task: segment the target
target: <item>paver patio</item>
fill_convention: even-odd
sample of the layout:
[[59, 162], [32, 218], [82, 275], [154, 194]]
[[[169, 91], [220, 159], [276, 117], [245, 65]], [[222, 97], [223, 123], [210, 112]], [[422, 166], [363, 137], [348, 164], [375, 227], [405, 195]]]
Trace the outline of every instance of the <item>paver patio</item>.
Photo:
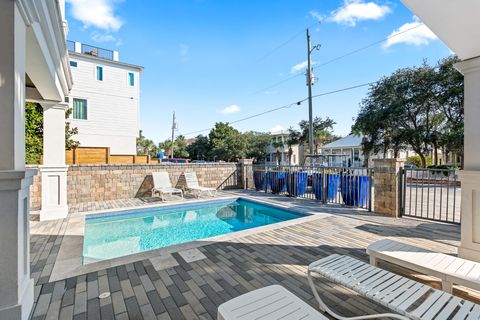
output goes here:
[[[317, 307], [307, 282], [306, 269], [310, 262], [333, 253], [346, 254], [367, 261], [365, 249], [369, 243], [385, 237], [398, 237], [407, 242], [445, 253], [455, 253], [459, 241], [460, 229], [458, 225], [451, 225], [408, 219], [395, 219], [353, 209], [331, 206], [323, 206], [312, 200], [295, 200], [285, 197], [244, 192], [239, 194], [247, 195], [289, 206], [330, 213], [330, 215], [320, 215], [306, 222], [230, 240], [213, 243], [185, 252], [174, 252], [168, 260], [143, 259], [130, 263], [54, 282], [49, 280], [69, 219], [43, 222], [31, 221], [31, 272], [35, 282], [35, 306], [32, 319], [216, 319], [216, 310], [221, 303], [246, 292], [272, 284], [281, 284], [313, 306]], [[382, 307], [343, 288], [319, 278], [317, 283], [327, 302], [337, 310], [347, 316], [385, 311]], [[130, 200], [87, 204], [82, 207], [93, 210], [144, 205], [151, 205], [152, 201]], [[100, 300], [99, 295], [104, 292], [111, 292], [110, 296]], [[407, 270], [396, 270], [391, 266], [387, 266], [391, 270], [408, 274]], [[81, 209], [72, 207], [70, 217]], [[425, 276], [418, 279], [430, 282]], [[464, 296], [469, 292], [460, 292]]]

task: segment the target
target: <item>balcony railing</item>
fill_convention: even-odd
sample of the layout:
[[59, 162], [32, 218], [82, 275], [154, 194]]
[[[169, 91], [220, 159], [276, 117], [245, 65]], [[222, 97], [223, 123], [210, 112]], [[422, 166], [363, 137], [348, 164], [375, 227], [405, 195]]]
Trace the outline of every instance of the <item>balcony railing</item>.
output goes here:
[[70, 40], [67, 40], [67, 50], [70, 52], [75, 52], [75, 42]]
[[[81, 44], [81, 53], [109, 60], [114, 60], [114, 51], [89, 45], [87, 44]], [[67, 40], [67, 47], [68, 51], [72, 52], [76, 52], [75, 49], [75, 42], [70, 40]]]

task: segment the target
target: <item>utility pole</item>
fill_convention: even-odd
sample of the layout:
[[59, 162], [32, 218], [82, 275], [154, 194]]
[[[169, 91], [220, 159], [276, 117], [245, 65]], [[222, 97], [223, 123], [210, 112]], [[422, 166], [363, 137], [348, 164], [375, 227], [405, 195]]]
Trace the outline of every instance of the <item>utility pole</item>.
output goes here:
[[173, 112], [172, 130], [172, 134], [171, 149], [171, 159], [175, 158], [174, 157], [174, 135], [175, 131], [177, 128], [177, 126], [175, 118], [175, 112]]
[[[314, 152], [314, 143], [313, 120], [313, 114], [312, 91], [312, 84], [313, 86], [312, 80], [313, 78], [311, 64], [311, 54], [313, 50], [319, 50], [321, 45], [315, 45], [313, 48], [311, 47], [309, 30], [307, 27], [306, 31], [307, 43], [307, 78], [308, 94], [309, 116], [309, 142], [310, 156], [313, 156]], [[312, 158], [310, 163], [313, 163]]]

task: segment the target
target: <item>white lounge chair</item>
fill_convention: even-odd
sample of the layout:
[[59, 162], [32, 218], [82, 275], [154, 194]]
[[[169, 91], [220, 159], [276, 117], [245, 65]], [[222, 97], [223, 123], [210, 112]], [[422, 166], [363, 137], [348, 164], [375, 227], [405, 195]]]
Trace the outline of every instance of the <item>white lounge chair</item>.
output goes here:
[[277, 320], [282, 319], [287, 320], [329, 320], [316, 310], [280, 285], [273, 285], [252, 291], [232, 299], [220, 305], [218, 309], [217, 320], [249, 320], [253, 319], [272, 320]]
[[451, 293], [453, 284], [459, 284], [476, 290], [480, 290], [480, 263], [464, 259], [441, 253], [431, 251], [390, 239], [383, 239], [370, 244], [367, 248], [367, 252], [370, 256], [370, 264], [377, 265], [381, 260], [404, 267], [417, 272], [439, 278], [442, 282], [442, 289]]
[[[322, 311], [325, 311], [335, 318], [345, 320], [345, 319], [354, 320], [387, 317], [398, 319], [480, 319], [480, 305], [478, 305], [429, 286], [376, 267], [351, 257], [343, 255], [334, 254], [310, 264], [308, 268], [308, 280], [314, 295]], [[327, 307], [320, 297], [314, 284], [312, 276], [313, 273], [317, 273], [334, 282], [342, 285], [386, 307], [395, 312], [390, 314], [379, 314], [351, 317], [344, 317], [337, 314]]]
[[213, 197], [216, 195], [216, 189], [212, 188], [204, 187], [200, 186], [198, 180], [197, 176], [195, 172], [184, 172], [185, 181], [186, 185], [186, 190], [191, 191], [198, 198], [201, 194], [205, 193]]
[[163, 202], [164, 200], [164, 195], [167, 194], [180, 194], [183, 200], [183, 191], [180, 189], [172, 187], [168, 172], [152, 172], [153, 184], [154, 185], [152, 189], [152, 197], [156, 194], [154, 193], [159, 193], [159, 194], [161, 198]]

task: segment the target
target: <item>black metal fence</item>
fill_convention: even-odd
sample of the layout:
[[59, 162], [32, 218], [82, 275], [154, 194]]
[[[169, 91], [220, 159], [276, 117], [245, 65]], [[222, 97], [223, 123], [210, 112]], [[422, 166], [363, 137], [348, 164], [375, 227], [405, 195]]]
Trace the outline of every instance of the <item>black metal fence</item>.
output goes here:
[[317, 200], [325, 204], [332, 203], [340, 204], [372, 210], [372, 189], [373, 185], [372, 170], [367, 168], [353, 167], [342, 167], [302, 166], [253, 165], [246, 168], [247, 185], [248, 189], [252, 189], [257, 191], [282, 195], [298, 198], [305, 198]]
[[231, 173], [217, 188], [219, 190], [242, 189], [241, 173], [239, 169], [237, 169]]
[[460, 213], [461, 191], [460, 181], [458, 179], [457, 171], [446, 169], [403, 169], [401, 182], [402, 184], [402, 209], [402, 215], [406, 216], [451, 223], [460, 223]]

